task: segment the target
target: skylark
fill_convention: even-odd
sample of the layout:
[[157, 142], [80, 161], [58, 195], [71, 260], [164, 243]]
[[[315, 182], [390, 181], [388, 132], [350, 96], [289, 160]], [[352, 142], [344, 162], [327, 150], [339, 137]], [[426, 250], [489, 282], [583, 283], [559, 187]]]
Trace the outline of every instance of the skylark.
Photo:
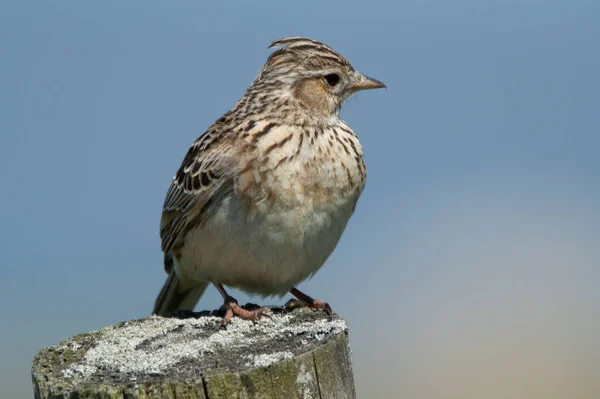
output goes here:
[[302, 293], [294, 287], [318, 271], [335, 248], [355, 208], [366, 181], [366, 171], [361, 144], [351, 128], [339, 116], [340, 107], [348, 97], [359, 90], [385, 88], [384, 84], [357, 72], [347, 60], [327, 45], [308, 38], [290, 37], [273, 42], [270, 47], [277, 47], [242, 98], [193, 143], [169, 187], [163, 209], [160, 230], [165, 267], [168, 277], [155, 303], [153, 314], [165, 315], [178, 310], [192, 310], [209, 284], [214, 284], [223, 297], [227, 312], [221, 326], [226, 325], [234, 314], [245, 319], [257, 320], [268, 309], [262, 308], [251, 311], [241, 308], [222, 286], [235, 287], [249, 293], [281, 296], [289, 292], [299, 299], [294, 303], [332, 312], [329, 305]]

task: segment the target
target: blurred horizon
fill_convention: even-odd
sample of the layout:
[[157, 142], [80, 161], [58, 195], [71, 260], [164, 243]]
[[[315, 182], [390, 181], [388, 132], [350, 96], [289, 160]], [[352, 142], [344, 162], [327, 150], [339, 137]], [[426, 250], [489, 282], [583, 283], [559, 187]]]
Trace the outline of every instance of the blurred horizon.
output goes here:
[[[319, 272], [298, 289], [329, 303], [349, 324], [358, 397], [406, 398], [600, 398], [600, 120], [600, 3], [589, 1], [403, 1], [300, 3], [258, 2], [232, 6], [185, 1], [170, 3], [108, 0], [98, 4], [68, 0], [55, 3], [36, 1], [7, 3], [0, 15], [0, 110], [0, 178], [5, 192], [0, 201], [0, 242], [4, 258], [0, 273], [0, 398], [32, 398], [30, 371], [32, 358], [39, 350], [72, 336], [122, 321], [147, 316], [165, 279], [157, 227], [167, 186], [191, 143], [240, 98], [270, 53], [266, 48], [273, 40], [288, 36], [308, 36], [334, 47], [362, 73], [385, 82], [389, 89], [359, 93], [347, 101], [340, 114], [356, 132], [365, 150], [368, 173], [367, 187], [336, 250]], [[196, 309], [213, 309], [222, 305], [218, 292], [209, 287]], [[282, 303], [288, 298], [253, 298], [232, 289], [239, 302]]]

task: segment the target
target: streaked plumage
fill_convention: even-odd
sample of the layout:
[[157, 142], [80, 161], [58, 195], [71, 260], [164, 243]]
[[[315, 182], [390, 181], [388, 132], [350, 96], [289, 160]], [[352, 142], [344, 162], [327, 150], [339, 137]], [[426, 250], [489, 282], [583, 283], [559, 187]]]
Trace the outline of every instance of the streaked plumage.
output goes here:
[[328, 46], [307, 38], [292, 37], [276, 41], [270, 47], [280, 46], [269, 58], [244, 96], [231, 110], [218, 120], [192, 145], [172, 181], [164, 204], [160, 230], [166, 270], [170, 276], [156, 302], [154, 312], [163, 315], [179, 309], [192, 309], [208, 283], [221, 284], [263, 295], [283, 295], [319, 269], [334, 249], [355, 207], [366, 181], [366, 169], [361, 145], [350, 127], [337, 116], [344, 100], [357, 90], [386, 86], [356, 72], [348, 61]]

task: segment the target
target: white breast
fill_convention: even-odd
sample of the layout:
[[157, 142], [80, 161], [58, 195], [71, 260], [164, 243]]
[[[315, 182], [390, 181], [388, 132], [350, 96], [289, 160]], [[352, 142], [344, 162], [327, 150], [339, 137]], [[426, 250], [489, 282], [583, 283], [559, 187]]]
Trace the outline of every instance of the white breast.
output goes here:
[[278, 207], [268, 212], [259, 212], [248, 218], [244, 217], [243, 206], [234, 194], [224, 199], [223, 204], [207, 223], [188, 233], [181, 257], [175, 262], [178, 269], [183, 268], [186, 274], [198, 281], [218, 282], [228, 286], [237, 287], [249, 292], [265, 295], [283, 295], [293, 287], [317, 271], [325, 262], [334, 249], [353, 211], [354, 201], [348, 201], [343, 205], [315, 211], [310, 209]]
[[[240, 288], [248, 292], [266, 295], [277, 294], [282, 295], [318, 270], [335, 248], [353, 211], [364, 184], [365, 174], [360, 143], [346, 125], [340, 122], [340, 137], [336, 138], [334, 130], [311, 130], [308, 135], [306, 128], [280, 127], [274, 129], [260, 141], [254, 142], [250, 133], [248, 140], [254, 145], [240, 148], [240, 174], [235, 183], [235, 189], [218, 205], [214, 205], [203, 223], [187, 234], [180, 258], [175, 261], [179, 271], [198, 281], [209, 281]], [[264, 127], [258, 123], [255, 128], [260, 130]]]

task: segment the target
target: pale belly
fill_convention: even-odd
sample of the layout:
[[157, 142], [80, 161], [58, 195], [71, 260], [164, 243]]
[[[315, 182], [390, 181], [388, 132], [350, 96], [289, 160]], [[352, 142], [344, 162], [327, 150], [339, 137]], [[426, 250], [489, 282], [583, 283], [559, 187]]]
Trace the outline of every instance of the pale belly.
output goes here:
[[221, 283], [227, 286], [236, 287], [248, 292], [263, 295], [283, 295], [292, 288], [316, 272], [325, 262], [336, 246], [353, 211], [356, 201], [355, 196], [337, 204], [318, 208], [304, 208], [298, 205], [276, 206], [246, 217], [242, 205], [233, 193], [211, 214], [206, 222], [188, 234], [181, 255], [175, 262], [178, 274], [184, 274], [195, 281]]

